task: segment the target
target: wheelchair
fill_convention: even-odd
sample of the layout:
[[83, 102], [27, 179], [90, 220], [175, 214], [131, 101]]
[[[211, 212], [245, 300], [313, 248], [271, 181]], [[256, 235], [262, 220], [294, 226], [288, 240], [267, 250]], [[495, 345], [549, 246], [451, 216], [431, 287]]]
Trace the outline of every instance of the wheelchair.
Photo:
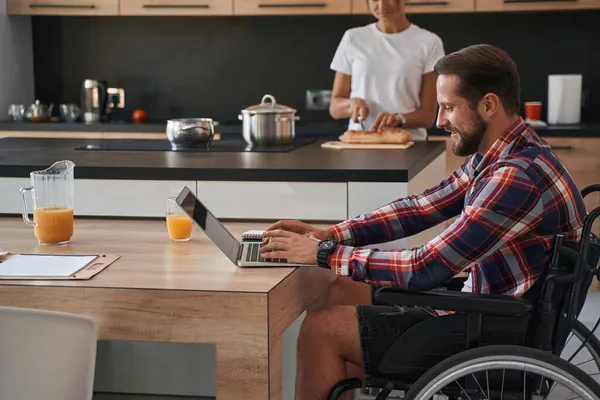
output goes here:
[[[395, 340], [370, 375], [366, 376], [365, 388], [361, 379], [352, 378], [341, 381], [330, 391], [329, 400], [346, 399], [349, 391], [355, 400], [401, 398], [405, 400], [484, 400], [600, 399], [600, 386], [593, 376], [600, 376], [600, 342], [594, 333], [600, 324], [600, 318], [591, 330], [578, 320], [594, 276], [599, 278], [600, 241], [591, 231], [592, 225], [600, 213], [600, 206], [588, 213], [584, 221], [582, 240], [578, 243], [567, 242], [561, 234], [554, 238], [550, 262], [544, 273], [523, 297], [501, 295], [466, 293], [455, 290], [439, 289], [426, 292], [411, 292], [392, 287], [383, 287], [374, 292], [373, 304], [427, 307], [439, 310], [455, 311], [455, 313], [428, 319], [414, 326]], [[600, 192], [600, 184], [586, 186], [581, 192], [584, 197], [593, 192]], [[591, 357], [583, 362], [577, 358], [584, 348]], [[599, 373], [587, 373], [585, 366], [594, 366]], [[572, 355], [560, 358], [567, 348], [574, 349]], [[574, 346], [569, 344], [574, 338], [580, 342]]]

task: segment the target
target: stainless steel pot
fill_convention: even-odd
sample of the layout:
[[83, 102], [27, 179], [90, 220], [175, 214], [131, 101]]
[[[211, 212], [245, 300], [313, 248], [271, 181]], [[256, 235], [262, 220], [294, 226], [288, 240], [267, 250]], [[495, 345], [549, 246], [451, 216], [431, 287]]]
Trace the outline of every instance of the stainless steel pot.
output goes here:
[[241, 111], [239, 118], [242, 122], [243, 128], [243, 136], [246, 142], [251, 145], [267, 146], [274, 145], [284, 145], [292, 143], [295, 136], [295, 120], [300, 119], [294, 115], [296, 110], [281, 104], [277, 104], [274, 96], [266, 94], [262, 99], [260, 104], [249, 107]]
[[214, 137], [214, 127], [217, 123], [209, 118], [189, 118], [187, 119], [173, 119], [167, 121], [166, 133], [167, 137], [171, 144], [173, 150], [179, 150], [189, 148], [204, 146], [208, 146]]

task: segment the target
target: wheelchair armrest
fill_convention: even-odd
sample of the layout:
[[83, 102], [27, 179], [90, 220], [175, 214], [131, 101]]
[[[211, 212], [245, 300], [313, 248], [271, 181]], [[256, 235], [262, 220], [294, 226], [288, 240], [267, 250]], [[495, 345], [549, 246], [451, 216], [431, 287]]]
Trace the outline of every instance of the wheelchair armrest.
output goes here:
[[475, 313], [504, 316], [524, 317], [532, 311], [532, 303], [526, 299], [505, 295], [479, 294], [475, 293], [459, 292], [444, 290], [435, 290], [424, 292], [412, 292], [393, 287], [383, 287], [376, 291], [374, 297], [374, 304], [428, 307], [437, 310], [453, 311], [469, 313]]

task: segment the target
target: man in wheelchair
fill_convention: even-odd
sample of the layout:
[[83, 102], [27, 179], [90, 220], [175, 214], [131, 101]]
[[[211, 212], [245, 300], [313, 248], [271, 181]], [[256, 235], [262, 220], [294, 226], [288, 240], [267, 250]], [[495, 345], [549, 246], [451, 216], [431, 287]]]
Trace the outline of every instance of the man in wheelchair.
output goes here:
[[[482, 326], [496, 326], [503, 338], [499, 343], [523, 344], [521, 328], [505, 329], [508, 324], [519, 326], [520, 317], [530, 314], [531, 306], [519, 301], [539, 287], [551, 264], [556, 235], [570, 243], [580, 243], [583, 234], [586, 212], [582, 197], [570, 175], [550, 148], [519, 115], [520, 83], [515, 63], [505, 51], [491, 45], [475, 45], [440, 58], [435, 67], [437, 74], [438, 126], [450, 133], [455, 155], [470, 156], [460, 168], [438, 185], [420, 194], [398, 199], [376, 210], [322, 230], [298, 221], [278, 221], [264, 233], [263, 257], [283, 258], [304, 263], [314, 263], [372, 287], [394, 287], [404, 291], [406, 304], [397, 304], [394, 294], [381, 288], [379, 298], [383, 304], [371, 304], [367, 299], [357, 300], [348, 292], [351, 301], [333, 304], [306, 317], [299, 336], [296, 399], [328, 399], [332, 388], [349, 377], [348, 371], [364, 371], [368, 383], [417, 379], [427, 368], [415, 375], [402, 369], [403, 364], [418, 365], [424, 358], [424, 349], [452, 339], [447, 332], [466, 330], [467, 349], [484, 342]], [[472, 297], [468, 306], [459, 298], [410, 297], [409, 292], [422, 292], [441, 287], [462, 271], [470, 271], [462, 291], [476, 294], [513, 296], [515, 301], [492, 305], [495, 300]], [[411, 236], [456, 216], [456, 220], [442, 233], [424, 245], [413, 249], [383, 250], [363, 247]], [[390, 349], [399, 343], [405, 337], [404, 348], [389, 361]], [[457, 348], [449, 344], [440, 351], [459, 352], [463, 342]], [[425, 331], [410, 330], [418, 324], [430, 327]], [[482, 315], [492, 313], [498, 318], [483, 319]], [[447, 326], [437, 323], [450, 315]]]

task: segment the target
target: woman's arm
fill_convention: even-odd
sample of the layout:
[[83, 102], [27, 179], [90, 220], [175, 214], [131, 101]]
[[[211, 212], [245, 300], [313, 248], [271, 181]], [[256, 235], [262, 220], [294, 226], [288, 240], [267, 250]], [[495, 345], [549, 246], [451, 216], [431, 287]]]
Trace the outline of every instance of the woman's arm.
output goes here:
[[410, 113], [404, 114], [406, 121], [404, 128], [430, 128], [435, 122], [437, 114], [437, 95], [436, 90], [437, 72], [431, 72], [424, 75], [422, 81], [420, 95], [420, 107], [416, 110]]
[[350, 118], [350, 100], [349, 96], [351, 91], [351, 76], [336, 71], [335, 75], [329, 111], [331, 116], [336, 119]]
[[[435, 123], [437, 112], [437, 97], [436, 90], [437, 72], [431, 72], [423, 75], [420, 94], [420, 107], [413, 112], [402, 114], [407, 121], [401, 126], [408, 129], [413, 128], [429, 128]], [[380, 113], [377, 117], [372, 130], [379, 130], [388, 127], [398, 127], [401, 123], [400, 115], [396, 113]]]
[[350, 99], [349, 97], [351, 92], [351, 76], [336, 71], [332, 93], [330, 108], [330, 115], [335, 119], [342, 119], [351, 117], [354, 122], [358, 122], [358, 118], [365, 119], [368, 117], [369, 111], [368, 105], [363, 99], [357, 98]]

